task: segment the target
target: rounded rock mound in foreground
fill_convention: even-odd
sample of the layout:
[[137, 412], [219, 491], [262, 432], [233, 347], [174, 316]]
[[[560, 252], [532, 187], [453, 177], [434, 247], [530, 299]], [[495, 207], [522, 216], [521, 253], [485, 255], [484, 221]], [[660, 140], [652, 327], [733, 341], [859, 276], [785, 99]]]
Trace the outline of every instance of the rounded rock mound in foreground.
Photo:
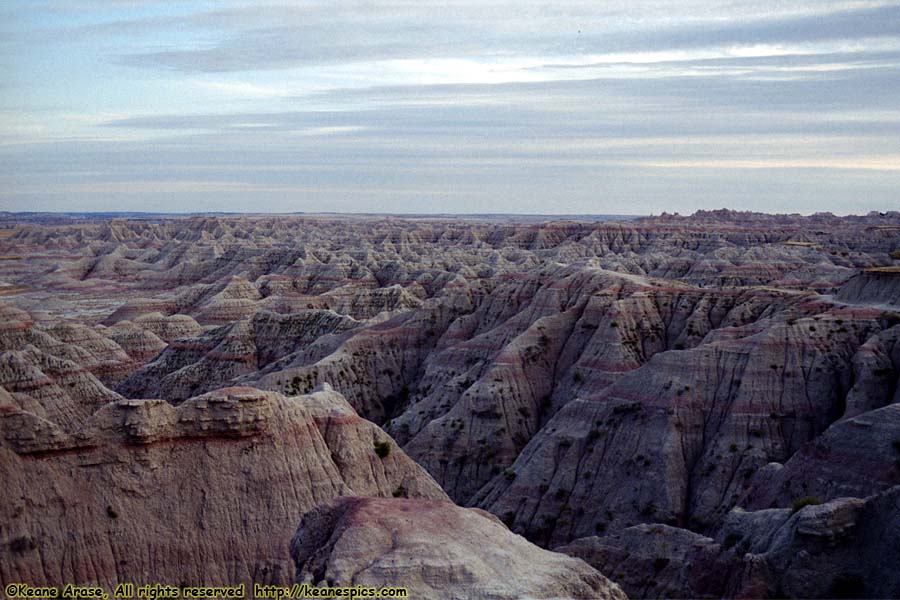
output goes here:
[[342, 586], [405, 587], [412, 598], [475, 599], [564, 598], [568, 599], [621, 600], [627, 598], [619, 587], [581, 560], [539, 548], [520, 536], [512, 533], [495, 517], [481, 510], [462, 508], [446, 501], [419, 499], [396, 499], [343, 497], [310, 511], [305, 515], [291, 544], [291, 555], [296, 565], [296, 582], [314, 585]]

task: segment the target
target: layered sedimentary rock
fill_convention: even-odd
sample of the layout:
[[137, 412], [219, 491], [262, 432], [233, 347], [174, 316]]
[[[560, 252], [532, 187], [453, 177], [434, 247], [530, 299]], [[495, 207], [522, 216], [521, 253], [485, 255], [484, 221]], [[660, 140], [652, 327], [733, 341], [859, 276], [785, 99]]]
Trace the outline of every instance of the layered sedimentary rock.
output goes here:
[[655, 524], [638, 525], [610, 535], [578, 539], [555, 550], [581, 558], [619, 582], [630, 597], [659, 598], [893, 598], [900, 594], [900, 575], [895, 567], [900, 556], [896, 542], [900, 520], [900, 485], [866, 499], [840, 498], [824, 504], [806, 506], [796, 511], [775, 509], [747, 512], [737, 509], [731, 512], [715, 540], [681, 529]]
[[[243, 375], [255, 373], [280, 360], [288, 360], [293, 353], [304, 350], [323, 336], [337, 334], [358, 325], [352, 318], [341, 316], [331, 311], [304, 311], [290, 315], [281, 315], [264, 311], [256, 314], [252, 319], [243, 319], [231, 324], [213, 329], [197, 337], [184, 337], [171, 342], [165, 350], [152, 361], [120, 383], [117, 389], [128, 397], [164, 397], [174, 401], [223, 386]], [[313, 389], [316, 385], [311, 385], [305, 391]]]
[[22, 351], [30, 348], [37, 352], [75, 363], [80, 367], [96, 376], [106, 383], [113, 384], [135, 369], [140, 364], [111, 338], [82, 324], [67, 322], [55, 323], [49, 326], [37, 324], [29, 313], [5, 305], [0, 302], [0, 352], [13, 351]]
[[115, 341], [84, 325], [71, 323], [59, 323], [43, 330], [58, 341], [60, 350], [55, 347], [47, 350], [57, 356], [64, 356], [76, 348], [82, 351], [79, 356], [72, 356], [71, 359], [94, 374], [106, 384], [113, 385], [135, 369], [139, 363]]
[[0, 468], [7, 498], [0, 510], [0, 537], [7, 546], [0, 554], [0, 577], [4, 582], [25, 581], [34, 585], [70, 582], [99, 584], [111, 588], [120, 581], [231, 585], [256, 582], [288, 583], [294, 574], [287, 546], [303, 513], [337, 496], [367, 495], [391, 497], [399, 492], [410, 497], [446, 499], [439, 486], [377, 427], [359, 417], [339, 395], [329, 389], [307, 396], [288, 398], [250, 388], [228, 388], [190, 399], [175, 407], [162, 400], [129, 400], [110, 403], [94, 413], [76, 433], [64, 434], [52, 422], [9, 405], [0, 406]]
[[[402, 439], [411, 438], [405, 446], [416, 459], [426, 465], [453, 497], [465, 501], [512, 462], [548, 418], [580, 396], [601, 390], [650, 361], [660, 352], [697, 346], [716, 328], [754, 327], [753, 323], [768, 313], [794, 305], [803, 297], [783, 296], [764, 291], [737, 293], [708, 292], [687, 286], [670, 288], [653, 281], [634, 280], [599, 270], [569, 269], [552, 273], [546, 280], [529, 282], [537, 289], [520, 304], [493, 295], [485, 303], [485, 314], [475, 313], [469, 322], [490, 324], [484, 332], [468, 331], [465, 339], [429, 361], [423, 382], [428, 393], [421, 401], [417, 397], [408, 411], [389, 426]], [[497, 323], [488, 312], [498, 307], [509, 312]]]
[[[900, 242], [900, 213], [853, 217], [780, 215], [712, 211], [603, 223], [584, 221], [298, 217], [201, 217], [143, 220], [34, 218], [0, 241], [0, 254], [29, 258], [0, 262], [5, 306], [0, 309], [0, 404], [15, 417], [5, 420], [10, 457], [42, 464], [84, 454], [98, 416], [123, 410], [123, 396], [165, 417], [194, 405], [193, 397], [235, 386], [251, 386], [258, 394], [313, 406], [308, 392], [329, 383], [360, 416], [381, 426], [397, 441], [385, 456], [407, 452], [459, 504], [484, 508], [539, 546], [569, 545], [637, 597], [827, 594], [856, 590], [854, 577], [876, 576], [880, 570], [838, 573], [828, 563], [788, 561], [783, 548], [807, 550], [794, 504], [866, 502], [898, 485], [900, 322], [893, 285]], [[243, 444], [268, 434], [239, 435], [220, 423], [219, 412], [208, 424], [213, 438], [134, 421], [137, 438], [120, 446]], [[343, 464], [342, 481], [356, 492], [371, 457], [356, 428], [325, 428], [331, 462]], [[344, 523], [347, 508], [331, 507], [336, 535], [365, 530], [365, 523]], [[252, 411], [228, 408], [238, 425], [252, 427]], [[123, 471], [144, 459], [123, 450], [116, 458]], [[411, 495], [404, 484], [377, 488], [378, 495]], [[250, 551], [237, 542], [238, 564], [248, 564]], [[311, 510], [332, 496], [293, 503]], [[821, 587], [802, 582], [824, 568]], [[329, 546], [323, 564], [342, 553]], [[863, 589], [876, 595], [887, 595], [889, 587]], [[251, 469], [225, 452], [228, 464]], [[142, 490], [148, 507], [159, 499]], [[216, 517], [234, 523], [231, 512]]]
[[111, 327], [98, 326], [102, 334], [117, 343], [137, 364], [141, 365], [152, 359], [167, 346], [166, 342], [152, 331], [126, 320], [117, 323]]
[[466, 509], [442, 501], [359, 498], [340, 498], [305, 515], [291, 544], [291, 554], [296, 565], [296, 582], [316, 585], [341, 586], [405, 586], [411, 597], [427, 599], [460, 599], [489, 598], [498, 600], [528, 598], [613, 599], [624, 600], [625, 596], [619, 588], [582, 561], [542, 549], [511, 533], [494, 516], [475, 509]]
[[177, 314], [167, 316], [154, 312], [140, 315], [134, 318], [134, 324], [154, 334], [166, 342], [171, 342], [180, 338], [190, 337], [201, 333], [203, 329], [194, 319], [187, 315]]
[[[688, 526], [701, 532], [712, 528], [749, 487], [752, 476], [769, 462], [783, 462], [844, 414], [847, 393], [853, 386], [853, 357], [865, 340], [880, 334], [883, 324], [877, 313], [844, 311], [774, 323], [760, 333], [708, 342], [686, 351], [661, 353], [598, 393], [567, 403], [537, 434], [506, 473], [498, 475], [476, 495], [475, 501], [531, 536], [557, 544], [602, 530], [651, 521]], [[891, 401], [892, 393], [878, 399], [881, 406]]]
[[843, 284], [836, 294], [836, 298], [843, 301], [854, 303], [865, 303], [890, 305], [900, 308], [900, 266], [867, 269], [853, 277]]
[[803, 446], [783, 465], [773, 463], [759, 470], [751, 482], [750, 491], [740, 504], [747, 508], [787, 507], [796, 500], [808, 497], [823, 501], [844, 497], [863, 498], [900, 484], [900, 403], [896, 403], [836, 423], [821, 435]]
[[[596, 258], [602, 268], [707, 286], [776, 284], [780, 286], [832, 291], [863, 267], [891, 265], [890, 252], [897, 250], [896, 214], [871, 215], [849, 219], [722, 214], [689, 218], [660, 218], [611, 223], [533, 223], [382, 219], [359, 220], [288, 217], [171, 219], [158, 222], [131, 221], [84, 223], [68, 226], [57, 223], [23, 225], [2, 245], [6, 255], [30, 255], [38, 273], [18, 278], [21, 285], [47, 284], [93, 296], [143, 289], [143, 299], [130, 299], [131, 307], [118, 315], [129, 320], [148, 311], [200, 313], [214, 308], [215, 302], [275, 303], [278, 297], [307, 297], [315, 306], [360, 312], [351, 316], [366, 318], [378, 310], [406, 309], [416, 298], [431, 297], [459, 277], [472, 280], [524, 272], [549, 261], [565, 264]], [[350, 291], [382, 289], [369, 299]], [[189, 288], [195, 292], [186, 296], [165, 291]], [[320, 294], [327, 305], [315, 304]]]
[[712, 539], [687, 530], [660, 524], [639, 524], [602, 537], [594, 536], [577, 539], [555, 550], [584, 560], [602, 572], [607, 573], [618, 583], [630, 598], [686, 598], [721, 597], [726, 587], [729, 570], [723, 568], [715, 562], [723, 548]]
[[738, 576], [734, 577], [727, 592], [736, 597], [855, 598], [892, 598], [900, 595], [900, 572], [895, 567], [900, 561], [900, 549], [896, 544], [900, 531], [900, 486], [863, 500], [858, 498], [840, 498], [821, 505], [806, 506], [780, 523], [777, 514], [762, 520], [755, 518], [755, 513], [734, 513], [720, 535], [724, 546], [735, 542], [736, 555], [741, 557], [741, 568]]
[[123, 398], [104, 386], [97, 378], [74, 362], [44, 353], [30, 345], [25, 350], [0, 352], [0, 385], [9, 392], [13, 404], [40, 417], [49, 419], [67, 431], [74, 431], [81, 427], [91, 414], [106, 404]]

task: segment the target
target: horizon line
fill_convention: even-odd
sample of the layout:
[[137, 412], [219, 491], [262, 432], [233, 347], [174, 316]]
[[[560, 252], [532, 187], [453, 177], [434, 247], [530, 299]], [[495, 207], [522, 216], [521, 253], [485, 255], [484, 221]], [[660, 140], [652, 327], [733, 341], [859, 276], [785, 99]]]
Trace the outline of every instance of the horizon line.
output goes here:
[[871, 211], [864, 213], [835, 213], [831, 211], [774, 213], [762, 211], [742, 210], [723, 207], [712, 209], [698, 209], [689, 214], [683, 214], [677, 211], [669, 212], [636, 214], [632, 213], [523, 213], [497, 212], [367, 212], [345, 211], [292, 211], [288, 212], [244, 211], [193, 211], [189, 212], [167, 211], [162, 212], [146, 211], [73, 211], [59, 210], [25, 211], [0, 210], [0, 215], [11, 215], [34, 216], [45, 215], [98, 217], [103, 216], [180, 217], [203, 216], [330, 216], [415, 217], [480, 217], [497, 218], [504, 217], [537, 218], [552, 217], [556, 218], [576, 217], [627, 219], [635, 219], [664, 216], [688, 218], [701, 213], [728, 212], [752, 215], [812, 217], [818, 215], [839, 217], [862, 217], [874, 215], [886, 216], [892, 214], [900, 215], [900, 211]]

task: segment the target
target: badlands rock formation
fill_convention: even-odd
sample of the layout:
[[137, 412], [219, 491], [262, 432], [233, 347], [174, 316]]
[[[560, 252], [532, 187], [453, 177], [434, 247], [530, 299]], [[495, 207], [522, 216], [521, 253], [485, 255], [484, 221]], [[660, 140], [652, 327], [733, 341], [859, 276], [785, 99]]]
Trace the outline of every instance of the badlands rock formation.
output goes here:
[[866, 303], [875, 304], [880, 303], [900, 308], [900, 267], [891, 266], [868, 269], [853, 277], [841, 286], [837, 294], [837, 299], [852, 303]]
[[[55, 571], [41, 568], [35, 555], [8, 553], [0, 573], [54, 579], [57, 572], [108, 583], [126, 571], [122, 560], [190, 581], [208, 572], [219, 581], [290, 580], [296, 575], [285, 545], [307, 512], [303, 537], [330, 534], [321, 554], [297, 553], [301, 580], [331, 569], [353, 580], [377, 544], [354, 555], [339, 541], [396, 530], [410, 583], [425, 590], [439, 579], [462, 582], [435, 565], [446, 557], [472, 570], [468, 555], [514, 570], [530, 555], [538, 563], [526, 588], [500, 587], [498, 594], [581, 594], [598, 576], [520, 540], [583, 557], [633, 597], [895, 595], [884, 561], [862, 568], [863, 547], [879, 548], [872, 523], [888, 522], [900, 480], [900, 307], [896, 293], [900, 260], [900, 212], [853, 217], [780, 215], [710, 211], [612, 222], [291, 216], [107, 219], [3, 216], [11, 231], [0, 242], [0, 396], [3, 407], [4, 468], [19, 492], [27, 519], [5, 516], [2, 543], [38, 548], [45, 529], [47, 544], [79, 544], [77, 555], [46, 550]], [[405, 521], [404, 501], [330, 502], [334, 497], [410, 496], [410, 518], [498, 528], [496, 545], [465, 546], [467, 538], [436, 530], [428, 553]], [[129, 558], [115, 539], [138, 545], [138, 526], [121, 518], [125, 511], [157, 528], [141, 557]], [[173, 547], [179, 559], [163, 547], [174, 527], [208, 533]], [[412, 500], [419, 496], [487, 510], [513, 532], [476, 512]], [[69, 498], [98, 493], [102, 507], [68, 508]], [[486, 594], [491, 571], [472, 571], [470, 584]], [[52, 523], [59, 520], [85, 542], [65, 541]], [[263, 538], [262, 513], [279, 525]], [[184, 505], [171, 505], [179, 486], [186, 486]], [[821, 513], [821, 536], [805, 519]], [[794, 562], [783, 558], [793, 551], [809, 553]], [[381, 509], [385, 522], [368, 521]], [[829, 539], [824, 549], [808, 540]]]
[[[24, 581], [38, 586], [72, 582], [99, 584], [111, 589], [120, 582], [161, 582], [217, 585], [257, 582], [287, 584], [294, 574], [287, 546], [303, 513], [337, 496], [392, 496], [399, 493], [415, 498], [446, 499], [439, 486], [375, 425], [358, 417], [342, 397], [329, 389], [309, 395], [290, 398], [249, 388], [226, 388], [185, 401], [175, 407], [162, 400], [122, 400], [109, 403], [92, 415], [78, 431], [70, 435], [48, 420], [7, 403], [0, 405], [1, 469], [7, 499], [0, 508], [0, 532], [7, 548], [0, 555], [0, 574], [4, 582]], [[377, 452], [382, 443], [390, 452]]]
[[298, 583], [381, 587], [402, 581], [413, 598], [479, 599], [562, 598], [593, 600], [624, 600], [625, 596], [619, 588], [580, 560], [541, 549], [512, 533], [496, 517], [476, 509], [460, 508], [449, 502], [419, 500], [356, 498], [340, 498], [305, 515], [291, 545]]
[[900, 532], [900, 485], [866, 499], [840, 498], [821, 505], [807, 506], [795, 512], [787, 508], [747, 512], [737, 509], [730, 513], [715, 540], [684, 530], [657, 524], [641, 524], [601, 537], [580, 538], [557, 550], [583, 559], [620, 582], [625, 591], [633, 597], [658, 598], [896, 598], [900, 593], [900, 572], [895, 568], [900, 555], [896, 540]]

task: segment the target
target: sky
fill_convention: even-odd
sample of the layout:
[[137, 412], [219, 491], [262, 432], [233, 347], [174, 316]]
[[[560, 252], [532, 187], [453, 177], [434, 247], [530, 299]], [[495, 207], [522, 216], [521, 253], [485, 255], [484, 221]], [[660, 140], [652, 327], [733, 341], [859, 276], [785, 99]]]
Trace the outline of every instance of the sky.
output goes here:
[[900, 209], [900, 3], [871, 0], [642, 1], [632, 0], [529, 2], [320, 1], [4, 0], [0, 5], [0, 210], [62, 211], [653, 214], [720, 208], [774, 212], [855, 214]]

